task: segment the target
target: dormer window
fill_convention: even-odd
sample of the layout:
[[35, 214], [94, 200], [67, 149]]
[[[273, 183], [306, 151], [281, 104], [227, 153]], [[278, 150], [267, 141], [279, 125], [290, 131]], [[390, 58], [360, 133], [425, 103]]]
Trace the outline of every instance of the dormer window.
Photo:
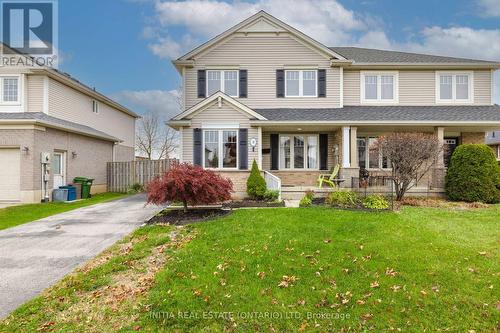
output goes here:
[[373, 72], [367, 71], [365, 72], [361, 72], [360, 80], [361, 102], [366, 104], [375, 103], [383, 104], [386, 103], [398, 103], [398, 72]]
[[440, 71], [436, 73], [436, 103], [473, 103], [473, 76], [472, 72], [454, 72]]
[[232, 97], [238, 97], [238, 80], [239, 70], [207, 70], [207, 96], [210, 96], [219, 90]]

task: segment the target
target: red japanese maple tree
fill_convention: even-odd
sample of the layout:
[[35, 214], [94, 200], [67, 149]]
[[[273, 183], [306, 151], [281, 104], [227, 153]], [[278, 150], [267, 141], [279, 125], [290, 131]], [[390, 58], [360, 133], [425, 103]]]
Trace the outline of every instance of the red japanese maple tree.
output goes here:
[[222, 202], [230, 199], [233, 191], [233, 186], [231, 180], [222, 177], [218, 174], [210, 170], [206, 170], [201, 167], [185, 163], [180, 164], [175, 164], [166, 172], [162, 176], [155, 179], [148, 184], [147, 189], [147, 204], [164, 204], [170, 202], [182, 202], [184, 207], [184, 212], [188, 211], [188, 205], [213, 204]]

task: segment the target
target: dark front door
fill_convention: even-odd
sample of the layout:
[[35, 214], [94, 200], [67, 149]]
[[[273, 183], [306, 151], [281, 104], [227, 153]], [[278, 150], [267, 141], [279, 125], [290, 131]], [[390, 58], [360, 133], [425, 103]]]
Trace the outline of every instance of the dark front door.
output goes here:
[[444, 161], [445, 167], [448, 167], [450, 162], [453, 151], [454, 151], [458, 144], [458, 138], [444, 138]]

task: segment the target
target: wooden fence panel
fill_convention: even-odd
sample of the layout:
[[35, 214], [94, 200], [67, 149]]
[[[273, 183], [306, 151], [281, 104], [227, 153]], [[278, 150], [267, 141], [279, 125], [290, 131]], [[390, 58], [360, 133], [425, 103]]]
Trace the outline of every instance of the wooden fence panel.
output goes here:
[[108, 191], [113, 192], [126, 192], [132, 185], [137, 184], [146, 185], [153, 179], [168, 170], [173, 160], [165, 160], [142, 160], [126, 162], [107, 162], [107, 183]]

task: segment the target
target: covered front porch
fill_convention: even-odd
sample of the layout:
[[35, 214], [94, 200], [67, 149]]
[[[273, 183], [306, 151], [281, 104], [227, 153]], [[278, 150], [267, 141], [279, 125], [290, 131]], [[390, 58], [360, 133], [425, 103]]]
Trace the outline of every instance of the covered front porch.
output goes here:
[[[267, 175], [268, 185], [276, 190], [278, 185], [284, 199], [300, 199], [305, 191], [312, 190], [319, 196], [325, 196], [336, 188], [326, 185], [318, 188], [318, 179], [320, 175], [329, 175], [337, 164], [340, 168], [338, 175], [340, 188], [373, 193], [392, 193], [391, 170], [391, 162], [381, 152], [371, 148], [378, 137], [391, 133], [404, 131], [411, 132], [429, 133], [438, 137], [446, 148], [435, 163], [435, 167], [418, 182], [410, 191], [410, 195], [440, 196], [444, 194], [444, 177], [451, 154], [457, 145], [468, 143], [484, 143], [484, 128], [475, 127], [441, 126], [404, 126], [370, 125], [342, 125], [314, 124], [276, 125], [259, 126], [257, 132], [259, 136], [256, 141], [260, 144], [258, 165]], [[367, 182], [360, 182], [360, 170], [366, 171], [369, 176]]]

